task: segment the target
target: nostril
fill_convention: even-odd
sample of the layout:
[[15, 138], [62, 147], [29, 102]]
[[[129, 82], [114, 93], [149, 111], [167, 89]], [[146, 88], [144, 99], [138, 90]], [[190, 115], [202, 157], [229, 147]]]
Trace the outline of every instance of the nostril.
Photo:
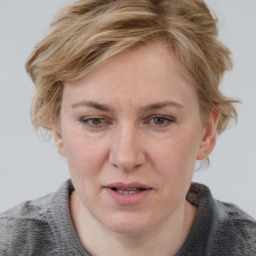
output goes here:
[[139, 139], [135, 140], [135, 138], [130, 138], [129, 140], [130, 135], [128, 136], [124, 136], [123, 134], [123, 136], [116, 138], [113, 139], [109, 153], [109, 161], [111, 165], [123, 171], [127, 171], [136, 170], [142, 165], [144, 164], [145, 160], [144, 149], [141, 144]]

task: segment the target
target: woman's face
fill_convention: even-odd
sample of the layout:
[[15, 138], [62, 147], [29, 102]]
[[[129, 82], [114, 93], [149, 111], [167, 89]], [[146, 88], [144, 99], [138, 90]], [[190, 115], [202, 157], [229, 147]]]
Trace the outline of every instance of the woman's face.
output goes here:
[[59, 123], [54, 129], [55, 140], [61, 154], [67, 158], [76, 196], [85, 213], [111, 231], [136, 234], [141, 233], [163, 224], [174, 216], [186, 203], [185, 197], [190, 185], [196, 160], [207, 156], [211, 148], [207, 140], [208, 133], [207, 128], [202, 125], [197, 97], [192, 86], [181, 77], [177, 68], [177, 62], [172, 53], [165, 48], [162, 43], [151, 43], [115, 56], [108, 62], [88, 75], [79, 80], [65, 85], [62, 102]]

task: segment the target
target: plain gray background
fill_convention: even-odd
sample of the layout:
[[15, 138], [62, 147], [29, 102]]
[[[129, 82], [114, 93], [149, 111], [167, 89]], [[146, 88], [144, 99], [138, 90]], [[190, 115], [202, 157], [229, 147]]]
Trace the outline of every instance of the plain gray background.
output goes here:
[[[53, 142], [46, 142], [40, 141], [34, 132], [30, 122], [29, 111], [33, 89], [33, 85], [24, 69], [24, 63], [35, 45], [46, 33], [51, 19], [60, 8], [74, 1], [70, 0], [0, 0], [0, 179], [0, 212], [22, 201], [42, 196], [57, 189], [63, 181], [69, 177], [66, 160], [59, 156]], [[243, 103], [237, 107], [239, 115], [238, 125], [225, 132], [219, 138], [215, 149], [211, 156], [211, 166], [206, 170], [202, 170], [195, 173], [194, 180], [207, 184], [210, 188], [215, 198], [234, 203], [256, 218], [256, 88], [256, 0], [207, 0], [208, 5], [219, 17], [220, 39], [233, 51], [234, 70], [226, 75], [222, 84], [223, 91], [229, 96], [241, 99]]]

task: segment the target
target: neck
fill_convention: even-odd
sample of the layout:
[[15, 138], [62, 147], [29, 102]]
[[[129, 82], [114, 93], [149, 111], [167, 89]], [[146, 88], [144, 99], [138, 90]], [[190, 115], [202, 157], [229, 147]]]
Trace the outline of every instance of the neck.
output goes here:
[[97, 256], [105, 255], [106, 256], [117, 256], [121, 255], [126, 256], [136, 255], [140, 256], [145, 255], [151, 256], [158, 255], [168, 256], [175, 255], [184, 243], [191, 229], [197, 213], [197, 208], [186, 201], [165, 221], [152, 228], [143, 233], [137, 234], [125, 234], [113, 232], [105, 227], [88, 212], [81, 204], [75, 192], [73, 192], [70, 199], [71, 218], [72, 218], [78, 236], [83, 245], [92, 255]]

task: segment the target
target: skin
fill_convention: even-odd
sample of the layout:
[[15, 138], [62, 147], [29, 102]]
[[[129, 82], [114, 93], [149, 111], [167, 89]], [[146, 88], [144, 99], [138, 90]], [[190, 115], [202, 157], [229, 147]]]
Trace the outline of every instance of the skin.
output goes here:
[[[165, 44], [158, 42], [154, 42], [136, 48], [111, 58], [108, 62], [84, 77], [74, 82], [65, 84], [59, 121], [53, 125], [53, 130], [56, 144], [61, 155], [67, 158], [72, 181], [75, 189], [71, 196], [70, 203], [71, 216], [76, 230], [81, 241], [88, 251], [94, 255], [174, 255], [182, 245], [187, 237], [193, 224], [197, 211], [196, 207], [187, 202], [185, 198], [191, 182], [196, 161], [207, 157], [215, 145], [218, 114], [214, 113], [209, 114], [207, 121], [203, 124], [201, 120], [200, 111], [196, 93], [191, 85], [185, 81], [179, 72], [176, 59], [172, 52], [166, 49]], [[148, 197], [139, 204], [128, 206], [119, 205], [107, 193], [105, 186], [114, 182], [139, 182], [152, 188]]]

